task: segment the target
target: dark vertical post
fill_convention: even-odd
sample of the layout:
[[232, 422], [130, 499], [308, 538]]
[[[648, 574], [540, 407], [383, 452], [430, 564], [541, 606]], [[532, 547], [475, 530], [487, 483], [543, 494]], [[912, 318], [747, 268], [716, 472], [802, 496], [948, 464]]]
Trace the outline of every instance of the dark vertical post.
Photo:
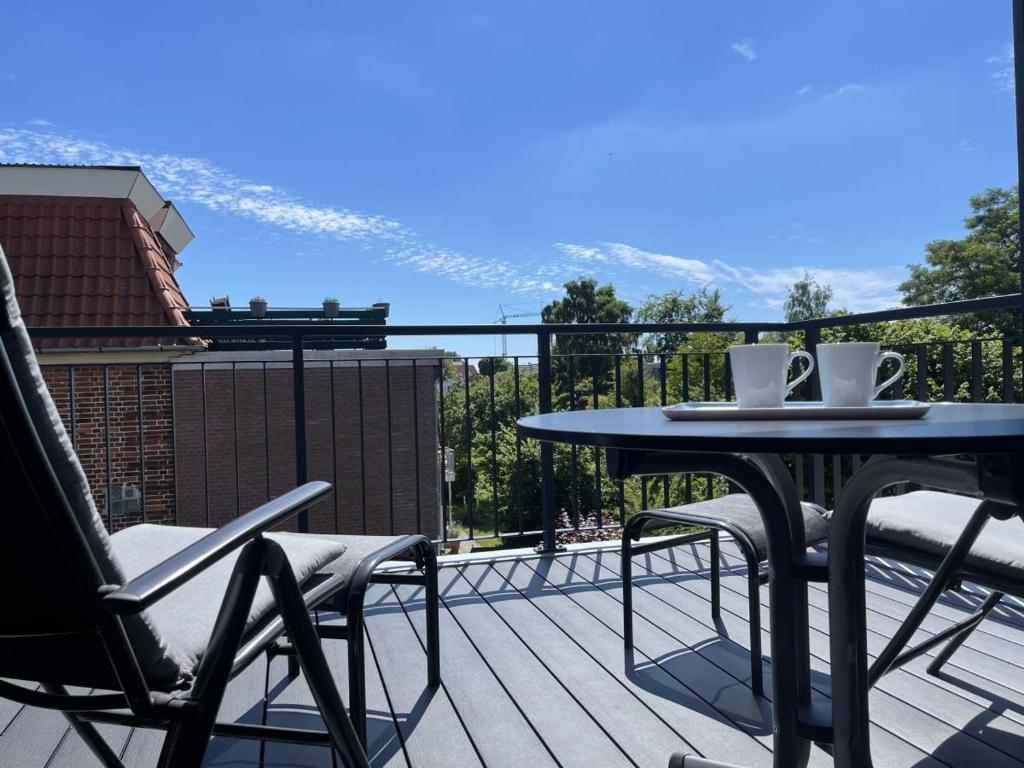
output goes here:
[[110, 410], [110, 389], [109, 366], [103, 366], [104, 418], [105, 459], [106, 477], [106, 509], [107, 529], [109, 533], [113, 533], [112, 522], [112, 469], [111, 465]]
[[[809, 387], [809, 400], [816, 401], [821, 399], [820, 378], [817, 363], [816, 348], [821, 340], [820, 334], [821, 330], [819, 326], [810, 326], [805, 331], [805, 350], [811, 354], [815, 361], [815, 368], [808, 381]], [[824, 457], [817, 454], [811, 457], [811, 498], [816, 503], [824, 505], [825, 501], [825, 474]]]
[[[1024, 0], [1013, 0], [1012, 10], [1013, 20], [1013, 37], [1015, 85], [1017, 163], [1018, 179], [1018, 211], [1019, 221], [1024, 221], [1024, 200], [1019, 193], [1024, 190]], [[1018, 240], [1018, 266], [1020, 273], [1021, 307], [1019, 313], [1020, 335], [1024, 344], [1024, 258], [1021, 254], [1020, 238]]]
[[389, 502], [389, 535], [395, 535], [395, 505], [393, 459], [393, 436], [391, 390], [390, 359], [385, 357], [384, 362], [385, 383], [384, 381], [386, 420], [387, 454], [388, 488]]
[[[76, 405], [76, 398], [75, 375], [73, 366], [68, 366], [69, 409], [70, 425], [68, 429], [73, 449], [77, 451], [77, 428]], [[1012, 358], [1012, 345], [1011, 347], [1011, 360]], [[173, 390], [173, 378], [172, 380], [172, 392]]]
[[[306, 420], [305, 409], [304, 366], [303, 338], [301, 333], [297, 333], [293, 336], [292, 352], [295, 454], [296, 466], [296, 485], [307, 483]], [[308, 510], [303, 510], [298, 517], [298, 530], [303, 533], [308, 532]]]
[[[552, 552], [556, 550], [555, 534], [556, 520], [555, 509], [554, 462], [553, 445], [549, 442], [542, 442], [540, 448], [541, 476], [542, 493], [541, 505], [543, 537], [539, 552]], [[542, 332], [537, 335], [538, 359], [539, 413], [544, 414], [552, 412], [551, 343], [550, 333]]]
[[955, 363], [954, 356], [954, 348], [952, 342], [944, 342], [942, 346], [943, 397], [944, 401], [951, 402], [955, 400], [957, 387], [954, 376], [954, 367]]
[[815, 362], [815, 369], [808, 381], [809, 387], [809, 400], [821, 400], [820, 378], [817, 363], [816, 346], [821, 343], [820, 327], [816, 326], [810, 326], [805, 331], [805, 348], [807, 352], [811, 354]]
[[[440, 436], [439, 443], [441, 447], [441, 480], [442, 486], [447, 485], [446, 444], [447, 444], [445, 418], [445, 371], [444, 364], [445, 358], [438, 358], [438, 367], [440, 382], [438, 399], [439, 407], [439, 428]], [[441, 504], [442, 530], [441, 535], [442, 541], [447, 542], [448, 538], [450, 495], [442, 489]]]
[[[516, 511], [519, 534], [522, 535], [524, 531], [523, 506], [523, 489], [521, 439], [517, 429], [515, 439], [515, 451], [516, 473], [515, 482], [516, 504]], [[521, 398], [520, 366], [519, 357], [515, 356], [513, 360], [514, 408], [516, 422], [522, 417]]]
[[209, 441], [207, 395], [206, 362], [200, 362], [200, 375], [201, 397], [203, 429], [203, 467], [205, 510], [205, 525], [210, 528], [211, 513], [211, 506], [209, 484]]
[[240, 477], [238, 425], [237, 382], [237, 362], [233, 361], [231, 364], [232, 378], [232, 413], [233, 435], [234, 461], [234, 484], [236, 507], [236, 517], [240, 516], [241, 512], [240, 493]]
[[140, 485], [140, 509], [142, 522], [146, 523], [146, 468], [144, 414], [143, 389], [143, 377], [141, 365], [136, 365], [137, 392], [138, 400], [137, 404], [138, 412], [139, 467]]
[[[412, 379], [413, 423], [415, 477], [416, 529], [417, 533], [423, 533], [421, 505], [420, 454], [419, 419], [418, 388], [417, 377], [418, 379], [417, 360], [411, 357]], [[332, 401], [333, 399], [333, 387], [332, 389]]]
[[[331, 428], [332, 482], [333, 486], [332, 497], [332, 503], [334, 511], [334, 534], [340, 534], [338, 485], [337, 476], [337, 438], [336, 415], [335, 376], [335, 365], [333, 359], [329, 363], [330, 422]], [[419, 499], [417, 487], [417, 504]], [[417, 472], [419, 464], [417, 459]]]

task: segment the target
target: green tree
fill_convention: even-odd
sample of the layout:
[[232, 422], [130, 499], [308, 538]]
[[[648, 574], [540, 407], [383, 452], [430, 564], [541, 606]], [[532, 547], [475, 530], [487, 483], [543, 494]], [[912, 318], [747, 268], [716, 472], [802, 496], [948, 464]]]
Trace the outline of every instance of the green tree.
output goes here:
[[833, 297], [833, 291], [830, 286], [817, 283], [806, 271], [803, 278], [796, 282], [790, 289], [784, 304], [784, 313], [787, 322], [792, 322], [826, 317], [833, 313], [830, 310], [830, 304]]
[[496, 374], [508, 370], [510, 366], [507, 359], [499, 357], [480, 358], [477, 366], [479, 373], [483, 376], [489, 376], [493, 373]]
[[[572, 356], [577, 381], [597, 379], [600, 391], [607, 391], [607, 375], [613, 364], [613, 356], [628, 349], [634, 340], [629, 333], [617, 334], [555, 334], [552, 345], [552, 373], [557, 392], [564, 398], [568, 391], [569, 371], [569, 356]], [[630, 305], [616, 296], [614, 285], [609, 284], [599, 287], [595, 279], [581, 277], [564, 284], [565, 294], [563, 298], [554, 300], [542, 309], [541, 316], [544, 323], [582, 324], [587, 323], [625, 323], [631, 319], [633, 311]]]
[[[637, 322], [652, 323], [704, 323], [723, 322], [730, 307], [722, 303], [719, 289], [710, 290], [705, 286], [694, 293], [687, 294], [679, 290], [672, 291], [659, 295], [650, 295], [636, 311]], [[642, 341], [643, 348], [650, 353], [663, 353], [674, 352], [686, 344], [689, 334], [685, 332], [660, 332], [645, 335]]]
[[[899, 287], [905, 305], [920, 305], [986, 297], [1020, 291], [1018, 188], [992, 188], [969, 199], [972, 212], [964, 221], [967, 233], [963, 238], [936, 240], [927, 244], [925, 263], [909, 265], [910, 276]], [[1004, 335], [1018, 335], [1020, 322], [1012, 310], [955, 317], [955, 323], [979, 333], [999, 332]]]

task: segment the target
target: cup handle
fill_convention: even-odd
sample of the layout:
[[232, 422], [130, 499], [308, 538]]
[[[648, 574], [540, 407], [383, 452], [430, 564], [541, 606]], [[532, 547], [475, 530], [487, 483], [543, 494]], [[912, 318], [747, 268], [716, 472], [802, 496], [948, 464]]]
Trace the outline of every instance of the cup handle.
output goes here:
[[895, 359], [898, 363], [898, 368], [895, 374], [885, 381], [875, 387], [874, 394], [875, 398], [885, 389], [896, 382], [903, 374], [905, 369], [905, 359], [902, 354], [892, 351], [886, 351], [881, 354], [878, 360], [878, 368], [887, 359]]
[[790, 354], [787, 366], [787, 370], [797, 358], [804, 358], [807, 362], [807, 369], [787, 385], [787, 396], [791, 393], [793, 389], [808, 378], [815, 368], [815, 362], [813, 357], [810, 353], [800, 350]]

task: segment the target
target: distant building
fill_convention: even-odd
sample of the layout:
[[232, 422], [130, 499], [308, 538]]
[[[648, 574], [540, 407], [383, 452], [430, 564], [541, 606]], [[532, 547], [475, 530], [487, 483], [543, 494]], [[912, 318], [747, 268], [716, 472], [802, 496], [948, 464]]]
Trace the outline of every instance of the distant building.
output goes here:
[[[200, 340], [189, 333], [193, 323], [257, 323], [248, 309], [190, 308], [174, 273], [193, 234], [173, 204], [162, 197], [139, 167], [0, 165], [0, 240], [12, 269], [19, 301], [28, 326], [181, 326], [181, 337], [36, 339], [45, 377], [81, 459], [102, 514], [113, 529], [144, 521], [216, 526], [295, 484], [295, 457], [291, 353], [276, 352], [280, 340]], [[441, 534], [436, 403], [441, 371], [436, 354], [387, 350], [383, 334], [328, 342], [312, 335], [307, 341], [305, 376], [308, 477], [336, 482], [338, 491], [310, 512], [310, 530], [381, 533], [422, 531], [435, 538]], [[257, 322], [335, 321], [385, 325], [389, 307], [381, 304], [363, 308], [333, 310], [271, 310]]]

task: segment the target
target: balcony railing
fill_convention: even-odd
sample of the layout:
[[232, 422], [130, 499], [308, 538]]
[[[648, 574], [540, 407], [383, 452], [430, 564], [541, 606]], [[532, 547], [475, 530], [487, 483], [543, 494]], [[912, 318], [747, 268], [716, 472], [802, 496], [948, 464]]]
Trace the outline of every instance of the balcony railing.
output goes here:
[[[382, 534], [424, 531], [442, 543], [472, 540], [481, 545], [540, 542], [542, 549], [554, 550], [558, 537], [609, 536], [638, 509], [683, 503], [728, 491], [724, 482], [707, 477], [646, 478], [619, 483], [606, 479], [601, 451], [589, 448], [528, 445], [514, 433], [514, 420], [533, 412], [732, 398], [732, 383], [724, 342], [763, 340], [767, 334], [798, 340], [809, 352], [835, 329], [916, 318], [947, 318], [968, 313], [1003, 311], [1020, 318], [1021, 295], [784, 323], [503, 325], [500, 334], [535, 338], [536, 355], [453, 357], [422, 351], [324, 353], [331, 337], [388, 336], [388, 347], [411, 346], [418, 337], [496, 336], [494, 325], [345, 326], [334, 329], [315, 323], [251, 326], [196, 325], [190, 334], [207, 340], [229, 339], [236, 345], [250, 336], [272, 350], [184, 355], [173, 362], [61, 362], [45, 367], [47, 379], [111, 528], [142, 521], [216, 525], [296, 483], [323, 478], [336, 486], [332, 498], [298, 519], [298, 530]], [[1024, 398], [1020, 336], [921, 341], [910, 338], [888, 345], [907, 356], [907, 373], [887, 395], [925, 400], [1020, 401]], [[555, 338], [612, 334], [635, 339], [654, 333], [707, 334], [723, 342], [713, 348], [651, 353], [642, 351], [561, 354], [552, 351]], [[803, 497], [829, 507], [863, 456], [786, 456]], [[32, 328], [32, 337], [92, 339], [181, 337], [181, 328], [90, 327]], [[820, 397], [818, 378], [813, 375], [797, 395], [808, 400]]]

